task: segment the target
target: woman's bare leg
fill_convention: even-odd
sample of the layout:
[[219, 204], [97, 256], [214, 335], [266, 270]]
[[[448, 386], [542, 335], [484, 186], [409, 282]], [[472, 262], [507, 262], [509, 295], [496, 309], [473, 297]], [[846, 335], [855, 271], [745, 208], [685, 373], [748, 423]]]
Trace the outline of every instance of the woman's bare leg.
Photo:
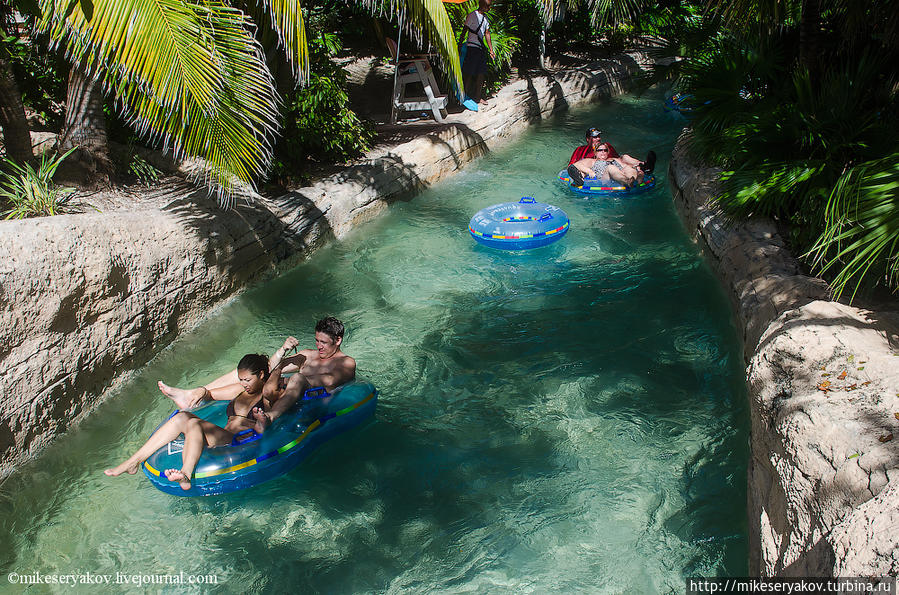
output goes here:
[[633, 184], [635, 180], [635, 177], [630, 177], [626, 175], [624, 171], [611, 164], [607, 169], [607, 173], [611, 179], [621, 183], [627, 186], [629, 186]]
[[132, 474], [137, 473], [139, 465], [158, 449], [179, 436], [183, 431], [188, 419], [192, 418], [197, 419], [194, 415], [180, 411], [159, 428], [147, 441], [142, 447], [124, 462], [113, 468], [106, 469], [104, 473], [109, 476], [117, 476], [125, 472]]
[[214, 387], [207, 386], [190, 389], [183, 389], [175, 387], [170, 387], [159, 380], [158, 385], [162, 393], [173, 401], [178, 408], [183, 410], [190, 409], [194, 407], [204, 400], [212, 399], [215, 400], [231, 400], [235, 398], [244, 390], [241, 384], [236, 382], [222, 386]]
[[628, 178], [632, 178], [636, 180], [636, 182], [641, 182], [644, 176], [643, 172], [629, 165], [624, 165], [623, 168], [624, 173]]
[[639, 160], [628, 154], [623, 154], [618, 157], [623, 163], [636, 169], [636, 168], [641, 162]]
[[212, 390], [213, 389], [235, 384], [239, 384], [238, 373], [236, 368], [235, 368], [222, 376], [205, 385], [205, 388]]
[[310, 388], [309, 382], [303, 375], [298, 373], [290, 377], [287, 385], [280, 397], [273, 401], [272, 406], [269, 412], [265, 413], [257, 407], [252, 410], [251, 415], [257, 420], [254, 428], [257, 433], [262, 433], [270, 424], [293, 406], [301, 396], [306, 389]]
[[182, 489], [187, 490], [191, 488], [191, 477], [205, 446], [214, 446], [227, 443], [232, 439], [233, 434], [208, 421], [193, 416], [184, 423], [183, 431], [185, 438], [182, 453], [182, 469], [168, 469], [163, 472], [170, 481], [177, 481]]

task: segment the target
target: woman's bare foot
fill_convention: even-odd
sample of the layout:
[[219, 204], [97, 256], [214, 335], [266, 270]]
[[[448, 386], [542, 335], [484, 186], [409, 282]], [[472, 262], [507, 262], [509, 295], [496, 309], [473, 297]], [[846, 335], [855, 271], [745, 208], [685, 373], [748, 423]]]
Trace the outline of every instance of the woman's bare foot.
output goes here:
[[190, 490], [191, 486], [190, 477], [185, 474], [181, 469], [167, 469], [164, 473], [167, 479], [178, 482], [180, 486], [183, 490]]
[[267, 414], [259, 407], [254, 407], [251, 412], [251, 415], [256, 419], [256, 423], [253, 429], [260, 435], [271, 423], [271, 421]]
[[200, 387], [193, 389], [182, 389], [169, 386], [158, 380], [158, 386], [160, 390], [164, 395], [173, 400], [178, 408], [183, 410], [190, 409], [198, 404], [203, 398], [207, 391], [206, 387]]
[[126, 461], [115, 467], [107, 469], [103, 472], [108, 476], [115, 477], [127, 472], [128, 474], [133, 475], [137, 473], [139, 465], [139, 462]]

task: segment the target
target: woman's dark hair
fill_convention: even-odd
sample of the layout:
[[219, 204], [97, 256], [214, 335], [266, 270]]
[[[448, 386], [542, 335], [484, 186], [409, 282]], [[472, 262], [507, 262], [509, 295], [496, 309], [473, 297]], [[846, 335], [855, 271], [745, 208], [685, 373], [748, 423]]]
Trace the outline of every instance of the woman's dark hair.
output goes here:
[[341, 321], [333, 317], [327, 317], [318, 321], [315, 327], [315, 332], [323, 332], [329, 335], [332, 339], [336, 340], [341, 338], [344, 336], [345, 328]]
[[239, 362], [237, 366], [237, 370], [244, 370], [256, 375], [261, 371], [267, 377], [269, 373], [269, 369], [268, 365], [269, 361], [267, 356], [260, 354], [246, 354]]

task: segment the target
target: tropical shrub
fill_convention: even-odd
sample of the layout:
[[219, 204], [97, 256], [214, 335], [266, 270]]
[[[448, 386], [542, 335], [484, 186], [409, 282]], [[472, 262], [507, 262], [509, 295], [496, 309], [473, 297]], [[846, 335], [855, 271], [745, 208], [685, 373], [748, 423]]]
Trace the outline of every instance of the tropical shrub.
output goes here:
[[135, 182], [148, 187], [158, 182], [161, 176], [161, 172], [138, 153], [134, 142], [130, 142], [125, 146], [125, 150], [112, 152], [111, 156], [116, 172], [118, 178], [129, 183]]
[[73, 195], [74, 189], [57, 186], [52, 179], [59, 165], [75, 148], [62, 155], [53, 157], [46, 153], [41, 156], [37, 170], [29, 163], [21, 165], [6, 158], [4, 170], [0, 170], [0, 198], [10, 207], [1, 213], [5, 219], [21, 219], [31, 217], [57, 215]]
[[16, 79], [23, 103], [48, 130], [57, 130], [62, 122], [62, 112], [65, 100], [66, 88], [66, 67], [60, 64], [54, 55], [39, 50], [40, 44], [12, 35], [4, 35], [0, 41], [0, 49], [9, 61]]
[[830, 52], [825, 59], [826, 68], [811, 70], [799, 65], [797, 28], [785, 27], [764, 34], [724, 35], [717, 40], [713, 50], [695, 56], [683, 67], [680, 87], [693, 95], [696, 106], [690, 149], [699, 158], [723, 168], [720, 204], [735, 217], [768, 216], [789, 225], [792, 249], [805, 256], [814, 271], [827, 275], [838, 297], [848, 288], [852, 299], [864, 281], [882, 281], [896, 290], [899, 243], [899, 186], [896, 182], [899, 142], [893, 132], [899, 124], [896, 54], [888, 51]]
[[275, 160], [270, 177], [284, 181], [294, 178], [304, 179], [312, 163], [320, 161], [342, 162], [359, 155], [370, 148], [375, 136], [374, 125], [363, 120], [349, 107], [349, 97], [346, 90], [346, 76], [343, 70], [332, 61], [332, 56], [340, 50], [340, 42], [335, 34], [323, 33], [310, 41], [310, 51], [313, 67], [309, 82], [305, 87], [292, 89], [286, 94], [283, 111], [283, 129], [275, 150]]

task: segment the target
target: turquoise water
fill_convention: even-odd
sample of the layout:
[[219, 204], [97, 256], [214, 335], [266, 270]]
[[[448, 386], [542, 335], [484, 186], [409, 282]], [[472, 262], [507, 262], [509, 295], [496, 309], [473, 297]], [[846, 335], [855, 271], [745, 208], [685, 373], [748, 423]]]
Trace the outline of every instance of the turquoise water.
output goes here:
[[[315, 254], [309, 262], [243, 295], [160, 355], [83, 423], [0, 487], [0, 570], [29, 573], [158, 574], [214, 575], [224, 592], [554, 592], [649, 593], [684, 592], [684, 576], [748, 573], [745, 504], [748, 422], [740, 349], [725, 297], [677, 220], [666, 185], [667, 157], [682, 123], [663, 111], [659, 99], [624, 98], [535, 127], [520, 139], [410, 201], [394, 204], [386, 215]], [[313, 322], [332, 313], [349, 327], [344, 348], [382, 391], [375, 420], [324, 445], [289, 475], [242, 493], [203, 499], [173, 498], [156, 491], [143, 477], [106, 478], [101, 471], [134, 451], [171, 408], [155, 387], [156, 379], [191, 387], [218, 375], [248, 351], [272, 351], [291, 333], [310, 347]], [[569, 193], [554, 178], [589, 125], [598, 125], [620, 150], [643, 154], [650, 147], [659, 153], [658, 188], [637, 198], [588, 200]], [[571, 230], [561, 242], [526, 253], [506, 253], [475, 245], [465, 227], [472, 214], [485, 206], [528, 195], [564, 208], [572, 220]], [[0, 592], [18, 592], [23, 588], [0, 579]], [[42, 585], [33, 592], [72, 590]]]

